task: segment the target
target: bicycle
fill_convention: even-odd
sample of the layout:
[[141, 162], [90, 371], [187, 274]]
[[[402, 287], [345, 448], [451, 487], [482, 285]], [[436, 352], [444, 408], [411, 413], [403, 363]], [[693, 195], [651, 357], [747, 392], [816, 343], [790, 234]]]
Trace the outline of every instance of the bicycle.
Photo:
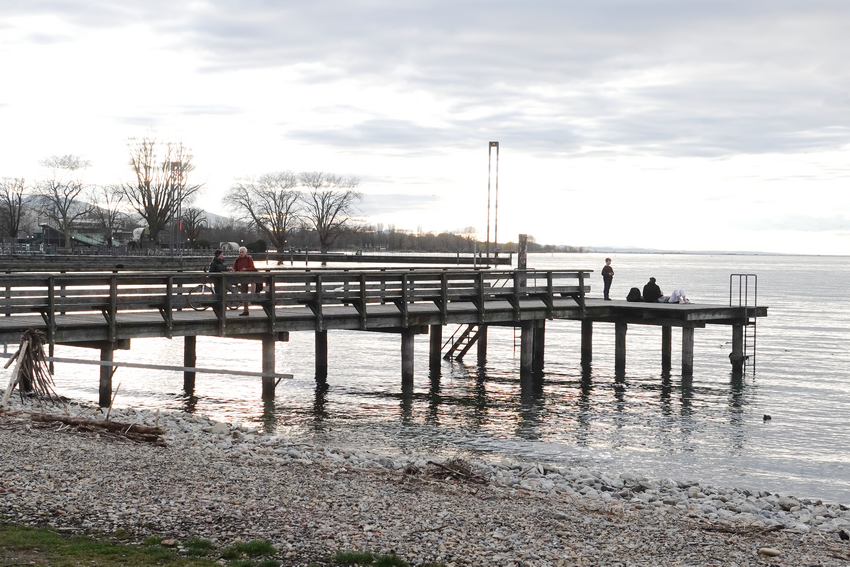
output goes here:
[[[188, 291], [188, 305], [197, 311], [203, 311], [215, 303], [214, 299], [218, 299], [218, 295], [211, 284], [200, 284]], [[227, 309], [232, 310], [237, 310], [241, 305], [241, 301], [226, 299], [225, 304]], [[231, 285], [226, 285], [226, 293], [231, 294], [236, 294], [235, 286]]]

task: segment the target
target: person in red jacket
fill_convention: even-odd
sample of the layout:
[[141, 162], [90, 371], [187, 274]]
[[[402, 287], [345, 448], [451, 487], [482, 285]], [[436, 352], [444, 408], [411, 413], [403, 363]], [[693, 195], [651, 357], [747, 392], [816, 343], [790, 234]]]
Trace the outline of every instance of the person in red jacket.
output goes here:
[[[252, 257], [247, 255], [247, 248], [243, 246], [238, 249], [239, 256], [234, 260], [233, 270], [234, 272], [257, 271], [254, 265]], [[243, 305], [244, 309], [240, 316], [249, 316], [249, 302], [245, 301]], [[251, 285], [247, 283], [241, 283], [241, 289], [242, 293], [248, 293]]]

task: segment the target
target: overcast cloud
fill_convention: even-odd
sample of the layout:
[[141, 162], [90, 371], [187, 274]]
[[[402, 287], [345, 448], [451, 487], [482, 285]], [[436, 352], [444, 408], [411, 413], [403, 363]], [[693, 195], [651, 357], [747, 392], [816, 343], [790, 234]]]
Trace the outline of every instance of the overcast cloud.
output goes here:
[[[53, 141], [71, 144], [82, 125], [100, 124], [111, 145], [148, 127], [176, 133], [195, 145], [197, 157], [209, 156], [209, 191], [222, 192], [235, 176], [284, 169], [329, 169], [363, 178], [369, 211], [389, 217], [397, 206], [402, 227], [435, 197], [439, 202], [486, 183], [486, 142], [499, 139], [504, 152], [506, 193], [539, 189], [538, 201], [586, 188], [585, 208], [603, 195], [617, 199], [635, 190], [645, 196], [679, 191], [683, 198], [702, 198], [718, 191], [731, 194], [713, 213], [739, 205], [738, 195], [762, 194], [761, 183], [787, 184], [779, 193], [835, 190], [848, 173], [838, 156], [850, 146], [850, 6], [844, 1], [684, 2], [680, 0], [599, 2], [559, 1], [453, 1], [175, 2], [37, 1], [3, 1], [0, 11], [0, 76], [14, 88], [0, 90], [0, 118], [12, 131], [40, 118], [67, 132]], [[800, 211], [781, 197], [767, 198], [753, 214], [752, 230], [795, 230], [802, 223], [782, 214], [800, 213], [805, 225], [829, 234], [833, 254], [848, 244], [842, 222], [817, 222], [820, 211], [810, 202]], [[579, 222], [563, 244], [616, 244], [610, 231]], [[54, 148], [32, 142], [17, 144], [15, 160], [40, 159]], [[423, 221], [433, 231], [483, 223], [458, 217], [446, 227]], [[454, 213], [472, 215], [477, 195], [462, 198]], [[416, 186], [398, 187], [401, 179], [431, 180], [423, 198]], [[0, 175], [15, 175], [16, 162], [0, 157]], [[234, 145], [216, 156], [211, 140], [219, 136]], [[695, 237], [682, 246], [716, 248], [718, 243]], [[850, 200], [830, 200], [843, 217], [850, 216]], [[742, 249], [754, 249], [777, 240], [754, 237]], [[394, 192], [368, 179], [396, 179]], [[809, 154], [834, 157], [807, 163], [796, 158]], [[632, 231], [631, 245], [668, 247], [657, 241], [636, 242]], [[68, 102], [70, 89], [86, 93], [79, 102]], [[544, 215], [532, 223], [536, 227], [558, 220]], [[94, 142], [81, 149], [69, 148], [62, 153], [89, 152]], [[532, 231], [518, 219], [511, 229]], [[236, 160], [234, 147], [251, 154]], [[105, 153], [93, 161], [116, 161]], [[802, 246], [824, 246], [825, 238]], [[734, 160], [734, 169], [716, 160]]]

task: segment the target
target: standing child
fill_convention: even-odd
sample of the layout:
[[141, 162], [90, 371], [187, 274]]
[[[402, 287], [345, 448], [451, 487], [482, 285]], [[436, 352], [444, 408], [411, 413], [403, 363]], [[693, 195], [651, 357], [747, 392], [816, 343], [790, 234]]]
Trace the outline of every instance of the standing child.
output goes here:
[[606, 265], [602, 268], [602, 274], [604, 286], [604, 300], [610, 300], [609, 293], [613, 278], [614, 274], [613, 268], [611, 266], [612, 258], [606, 258], [605, 261]]

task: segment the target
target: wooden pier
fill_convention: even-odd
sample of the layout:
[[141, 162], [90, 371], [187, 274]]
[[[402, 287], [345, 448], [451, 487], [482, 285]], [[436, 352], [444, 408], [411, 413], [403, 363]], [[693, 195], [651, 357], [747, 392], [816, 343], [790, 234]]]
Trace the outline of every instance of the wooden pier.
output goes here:
[[[682, 375], [692, 375], [694, 331], [711, 323], [733, 327], [733, 369], [743, 358], [743, 330], [752, 317], [766, 317], [768, 308], [688, 304], [653, 304], [587, 299], [589, 271], [444, 269], [416, 269], [401, 270], [274, 270], [248, 274], [188, 272], [97, 274], [13, 274], [0, 276], [0, 341], [16, 345], [25, 329], [42, 329], [51, 345], [63, 344], [101, 349], [101, 361], [110, 363], [115, 349], [129, 349], [133, 337], [184, 337], [184, 367], [194, 367], [196, 336], [218, 336], [261, 341], [262, 345], [262, 395], [266, 400], [275, 397], [275, 341], [286, 341], [290, 332], [315, 333], [316, 380], [325, 380], [327, 372], [328, 329], [399, 333], [401, 340], [402, 382], [413, 381], [414, 335], [430, 333], [430, 365], [440, 366], [443, 331], [445, 325], [476, 325], [479, 363], [486, 359], [486, 330], [490, 325], [521, 328], [520, 366], [523, 374], [543, 370], [546, 320], [560, 319], [581, 321], [581, 361], [588, 366], [592, 360], [593, 322], [614, 323], [616, 336], [615, 371], [623, 374], [626, 364], [626, 329], [633, 324], [662, 326], [662, 365], [670, 366], [671, 327], [682, 327]], [[100, 371], [100, 404], [110, 404], [112, 368], [105, 364]], [[253, 305], [248, 318], [228, 309], [228, 305], [247, 301]], [[224, 294], [197, 294], [199, 285], [231, 290]], [[194, 373], [184, 373], [184, 387], [189, 394], [194, 388]], [[242, 283], [261, 285], [261, 292], [239, 292]]]

